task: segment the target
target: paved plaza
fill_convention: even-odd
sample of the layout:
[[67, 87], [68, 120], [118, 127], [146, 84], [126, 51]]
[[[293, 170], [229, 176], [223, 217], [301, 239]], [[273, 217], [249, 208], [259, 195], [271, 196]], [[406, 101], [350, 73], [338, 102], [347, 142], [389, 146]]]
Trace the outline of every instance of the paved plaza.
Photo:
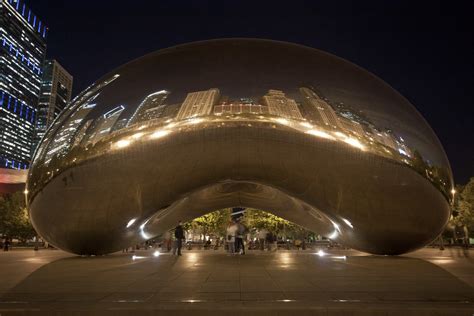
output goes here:
[[124, 254], [120, 253], [101, 257], [78, 257], [56, 250], [16, 250], [0, 253], [0, 315], [21, 314], [88, 315], [134, 315], [138, 314], [203, 315], [328, 315], [474, 315], [474, 252], [456, 248], [447, 249], [443, 251], [427, 248], [402, 256], [394, 257], [374, 256], [350, 250], [325, 250], [318, 254], [317, 250], [264, 252], [250, 251], [245, 256], [232, 256], [220, 251], [208, 250], [184, 251], [181, 258], [164, 253], [154, 257], [153, 250]]

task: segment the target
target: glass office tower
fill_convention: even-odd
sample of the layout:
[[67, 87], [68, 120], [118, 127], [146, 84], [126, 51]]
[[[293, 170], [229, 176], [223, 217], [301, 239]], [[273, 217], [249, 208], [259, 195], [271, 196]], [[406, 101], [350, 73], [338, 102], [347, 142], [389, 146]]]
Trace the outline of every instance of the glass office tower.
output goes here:
[[56, 60], [46, 60], [44, 63], [39, 101], [35, 136], [34, 139], [34, 148], [36, 148], [38, 143], [44, 135], [47, 129], [58, 115], [66, 106], [71, 99], [73, 78]]
[[0, 129], [0, 168], [21, 169], [28, 169], [32, 153], [32, 146], [37, 113], [42, 73], [42, 66], [45, 56], [46, 48], [47, 26], [25, 5], [24, 1], [16, 0], [0, 0]]

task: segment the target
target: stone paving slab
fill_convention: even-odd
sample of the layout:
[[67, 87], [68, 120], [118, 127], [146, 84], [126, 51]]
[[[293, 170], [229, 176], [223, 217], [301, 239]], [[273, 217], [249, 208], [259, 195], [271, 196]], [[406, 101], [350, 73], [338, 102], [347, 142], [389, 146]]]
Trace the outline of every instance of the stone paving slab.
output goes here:
[[313, 251], [287, 251], [271, 252], [250, 251], [244, 256], [231, 256], [219, 251], [186, 251], [181, 258], [164, 253], [155, 258], [152, 251], [139, 251], [134, 254], [117, 254], [100, 257], [77, 257], [58, 251], [14, 251], [0, 254], [0, 315], [83, 315], [122, 315], [149, 314], [198, 315], [293, 315], [365, 315], [474, 315], [474, 290], [472, 281], [474, 274], [474, 251], [424, 249], [401, 257], [373, 256], [350, 250], [331, 250], [321, 257]]

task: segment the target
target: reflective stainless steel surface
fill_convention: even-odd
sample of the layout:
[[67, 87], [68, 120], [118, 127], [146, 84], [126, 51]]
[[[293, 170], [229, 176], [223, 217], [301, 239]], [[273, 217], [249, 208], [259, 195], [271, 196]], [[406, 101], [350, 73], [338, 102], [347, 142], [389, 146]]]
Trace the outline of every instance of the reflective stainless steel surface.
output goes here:
[[452, 176], [446, 156], [435, 134], [411, 104], [385, 83], [366, 71], [344, 60], [317, 50], [293, 44], [265, 40], [230, 39], [192, 43], [159, 51], [130, 62], [105, 76], [76, 97], [49, 129], [35, 155], [27, 183], [29, 208], [34, 226], [45, 239], [59, 248], [79, 254], [105, 254], [153, 237], [174, 226], [178, 220], [186, 221], [219, 208], [241, 206], [263, 209], [359, 250], [377, 254], [399, 254], [425, 245], [440, 233], [448, 219]]

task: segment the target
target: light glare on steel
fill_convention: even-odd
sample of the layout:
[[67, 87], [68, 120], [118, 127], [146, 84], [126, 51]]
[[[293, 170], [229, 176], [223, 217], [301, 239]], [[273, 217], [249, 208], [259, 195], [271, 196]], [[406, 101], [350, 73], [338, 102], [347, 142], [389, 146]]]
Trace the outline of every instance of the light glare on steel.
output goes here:
[[327, 133], [326, 132], [314, 129], [313, 129], [306, 131], [306, 133], [317, 137], [333, 140], [335, 140], [335, 138]]
[[166, 136], [171, 133], [170, 131], [166, 130], [157, 130], [159, 131], [155, 131], [152, 135], [151, 133], [150, 138], [154, 139], [161, 138], [165, 136]]
[[353, 228], [353, 227], [352, 223], [348, 220], [344, 218], [341, 219], [351, 228]]
[[136, 220], [136, 218], [134, 218], [130, 220], [127, 224], [126, 228], [128, 228], [134, 224]]
[[115, 143], [115, 147], [121, 149], [119, 148], [123, 148], [129, 146], [131, 143], [131, 141], [127, 140], [120, 140]]

